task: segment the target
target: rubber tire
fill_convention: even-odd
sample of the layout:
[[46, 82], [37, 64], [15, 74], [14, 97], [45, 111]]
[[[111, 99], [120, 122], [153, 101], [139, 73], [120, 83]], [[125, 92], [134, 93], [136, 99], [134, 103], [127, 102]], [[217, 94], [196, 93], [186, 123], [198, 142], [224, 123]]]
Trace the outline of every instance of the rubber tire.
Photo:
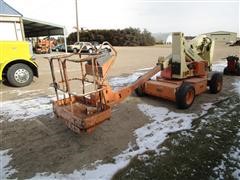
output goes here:
[[[23, 87], [29, 85], [33, 80], [33, 72], [31, 68], [27, 65], [22, 63], [18, 63], [16, 64], [15, 64], [11, 66], [10, 67], [7, 72], [7, 80], [10, 85], [16, 87]], [[20, 83], [16, 81], [14, 76], [15, 72], [19, 69], [24, 69], [28, 71], [29, 73], [29, 79], [24, 83]]]
[[137, 96], [141, 97], [145, 96], [144, 90], [142, 89], [144, 89], [144, 85], [139, 86], [136, 90], [135, 88], [135, 92]]
[[92, 54], [93, 53], [93, 49], [90, 48], [88, 51], [89, 54]]
[[107, 52], [111, 52], [111, 49], [109, 48], [104, 48], [104, 51]]
[[[141, 97], [145, 96], [144, 89], [144, 84], [141, 85], [137, 88], [135, 90], [136, 95], [140, 97]], [[142, 76], [138, 77], [138, 80], [140, 77]]]
[[[209, 89], [212, 94], [215, 94], [221, 91], [222, 87], [223, 81], [223, 75], [220, 73], [214, 73], [211, 78], [210, 82], [209, 83]], [[221, 84], [221, 88], [219, 89], [218, 90], [218, 85], [219, 81]]]
[[[187, 83], [183, 83], [180, 87], [176, 93], [176, 102], [177, 108], [182, 109], [186, 109], [190, 107], [193, 103], [195, 98], [195, 89], [192, 85]], [[187, 98], [186, 100], [187, 94], [189, 91], [193, 91], [193, 99], [191, 103], [189, 105], [187, 102]]]
[[240, 76], [240, 64], [238, 62], [236, 69], [236, 75], [239, 76]]
[[75, 54], [79, 53], [78, 52], [78, 51], [75, 47], [73, 50], [74, 55]]
[[240, 68], [238, 68], [236, 74], [238, 76], [240, 76]]
[[229, 75], [229, 72], [227, 67], [225, 67], [223, 73], [225, 75]]

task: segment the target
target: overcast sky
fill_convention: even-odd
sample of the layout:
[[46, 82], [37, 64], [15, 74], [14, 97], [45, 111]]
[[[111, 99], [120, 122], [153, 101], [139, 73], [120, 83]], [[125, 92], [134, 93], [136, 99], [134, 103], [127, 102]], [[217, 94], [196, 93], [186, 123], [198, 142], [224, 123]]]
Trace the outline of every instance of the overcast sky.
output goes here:
[[[131, 27], [145, 28], [153, 33], [160, 32], [166, 32], [181, 31], [188, 35], [196, 35], [201, 33], [222, 30], [237, 32], [239, 35], [240, 5], [239, 0], [218, 1], [214, 0], [206, 1], [182, 1], [178, 0], [172, 1], [144, 0], [78, 0], [79, 18], [79, 26], [89, 29], [112, 29]], [[4, 0], [26, 17], [54, 23], [66, 26], [69, 34], [73, 29], [76, 23], [75, 16], [75, 0]]]

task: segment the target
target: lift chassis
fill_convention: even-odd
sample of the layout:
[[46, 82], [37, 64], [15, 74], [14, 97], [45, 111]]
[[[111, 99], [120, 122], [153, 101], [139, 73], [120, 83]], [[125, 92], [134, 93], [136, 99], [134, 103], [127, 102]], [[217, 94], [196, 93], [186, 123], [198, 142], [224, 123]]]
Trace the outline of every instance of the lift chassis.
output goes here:
[[172, 34], [173, 41], [172, 46], [172, 54], [167, 57], [159, 57], [158, 64], [161, 68], [161, 75], [156, 78], [157, 79], [147, 81], [136, 89], [136, 94], [140, 96], [144, 96], [146, 94], [166, 99], [172, 101], [176, 102], [177, 107], [181, 109], [185, 109], [191, 106], [194, 101], [195, 96], [200, 94], [206, 91], [209, 86], [210, 93], [217, 93], [221, 91], [222, 87], [222, 74], [217, 72], [213, 72], [209, 73], [211, 69], [214, 47], [214, 41], [207, 37], [203, 35], [201, 35], [187, 42], [184, 38], [182, 33], [177, 32]]

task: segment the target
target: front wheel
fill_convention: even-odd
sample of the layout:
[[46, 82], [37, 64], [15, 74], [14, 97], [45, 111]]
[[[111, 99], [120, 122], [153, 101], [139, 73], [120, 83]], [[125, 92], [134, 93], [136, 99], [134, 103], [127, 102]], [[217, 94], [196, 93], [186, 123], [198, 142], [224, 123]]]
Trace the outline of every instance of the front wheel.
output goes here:
[[[144, 87], [145, 89], [144, 84], [143, 84], [139, 86], [135, 89], [135, 91], [136, 95], [140, 97], [141, 97], [145, 96]], [[138, 79], [142, 77], [141, 75], [139, 78], [138, 76]]]
[[23, 87], [29, 85], [33, 80], [33, 72], [31, 68], [27, 65], [22, 63], [18, 63], [11, 66], [10, 67], [7, 72], [7, 80], [10, 85], [17, 87]]
[[193, 86], [191, 84], [187, 84], [183, 83], [180, 87], [176, 93], [176, 103], [178, 108], [181, 109], [186, 109], [190, 107], [194, 101], [195, 97], [195, 90]]
[[227, 67], [225, 67], [223, 73], [225, 75], [229, 75], [229, 72]]
[[211, 93], [215, 94], [221, 91], [223, 83], [223, 77], [221, 73], [214, 73], [211, 78], [210, 82], [209, 83], [209, 88]]
[[239, 76], [240, 76], [240, 63], [238, 63], [236, 69], [236, 75]]
[[109, 52], [111, 52], [111, 49], [109, 48], [104, 48], [104, 51]]
[[137, 96], [141, 97], [145, 96], [144, 89], [144, 85], [140, 85], [139, 87], [135, 89], [135, 92]]
[[74, 54], [77, 54], [78, 53], [78, 49], [74, 48], [73, 51]]
[[88, 52], [90, 54], [94, 53], [93, 52], [93, 49], [89, 49]]

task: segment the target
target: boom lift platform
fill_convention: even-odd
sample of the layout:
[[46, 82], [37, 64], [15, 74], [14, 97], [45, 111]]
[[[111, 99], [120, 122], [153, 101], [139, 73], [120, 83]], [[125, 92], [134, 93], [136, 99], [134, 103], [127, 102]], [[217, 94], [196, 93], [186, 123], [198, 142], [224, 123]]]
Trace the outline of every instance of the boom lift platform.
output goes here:
[[[53, 110], [57, 117], [61, 118], [69, 128], [75, 132], [79, 133], [83, 131], [91, 132], [97, 125], [111, 117], [111, 107], [120, 102], [130, 95], [137, 87], [145, 82], [150, 78], [160, 71], [160, 66], [157, 66], [129, 86], [123, 88], [116, 92], [112, 90], [107, 81], [107, 75], [110, 68], [117, 56], [117, 51], [107, 42], [105, 42], [101, 45], [109, 45], [111, 48], [111, 52], [107, 51], [101, 51], [101, 46], [98, 51], [86, 57], [81, 58], [81, 53], [77, 59], [75, 54], [54, 56], [49, 59], [53, 82], [53, 86], [56, 93], [57, 100], [53, 102]], [[75, 65], [79, 67], [78, 77], [70, 78], [67, 66], [71, 63], [77, 64]], [[77, 87], [78, 93], [70, 87], [71, 85]], [[57, 66], [58, 73], [54, 70]], [[60, 79], [61, 80], [57, 80], [57, 74]]]
[[[82, 57], [81, 52], [77, 56], [73, 54], [66, 54], [49, 58], [50, 67], [52, 75], [54, 89], [57, 97], [53, 104], [53, 110], [56, 116], [64, 120], [65, 124], [72, 130], [77, 133], [84, 131], [91, 132], [99, 124], [106, 120], [110, 119], [111, 115], [111, 108], [122, 101], [134, 91], [140, 96], [147, 94], [154, 96], [161, 97], [169, 100], [176, 101], [179, 108], [188, 108], [193, 103], [195, 96], [207, 90], [209, 84], [211, 93], [216, 93], [220, 91], [222, 87], [222, 78], [221, 74], [215, 73], [209, 81], [208, 78], [208, 70], [211, 66], [212, 55], [213, 51], [213, 44], [212, 40], [204, 36], [200, 36], [188, 43], [184, 39], [182, 33], [173, 33], [173, 54], [166, 58], [161, 57], [155, 67], [139, 78], [133, 83], [114, 92], [107, 81], [107, 74], [111, 67], [117, 56], [117, 51], [108, 42], [104, 42], [100, 48], [90, 55]], [[75, 74], [69, 71], [70, 63], [80, 68]], [[111, 52], [101, 50], [103, 45], [109, 45]], [[161, 75], [157, 76], [155, 80], [150, 79], [161, 71]], [[70, 72], [74, 74], [74, 78], [70, 76]]]

